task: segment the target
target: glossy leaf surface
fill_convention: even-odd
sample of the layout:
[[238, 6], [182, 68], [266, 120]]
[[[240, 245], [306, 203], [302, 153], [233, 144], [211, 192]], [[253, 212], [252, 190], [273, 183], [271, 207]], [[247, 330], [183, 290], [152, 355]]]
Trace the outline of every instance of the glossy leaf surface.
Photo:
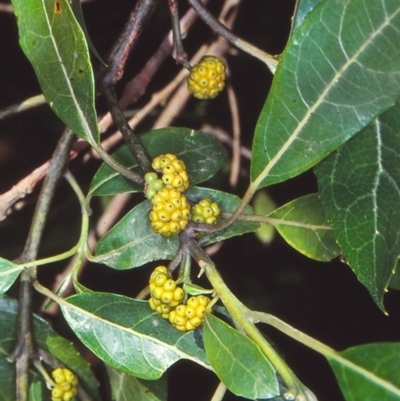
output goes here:
[[400, 137], [400, 119], [397, 106], [384, 114], [322, 162], [316, 169], [317, 176], [322, 200], [327, 212], [328, 218], [334, 228], [338, 243], [342, 249], [347, 262], [359, 279], [367, 288], [377, 305], [383, 310], [383, 296], [396, 267], [400, 251], [400, 207]]
[[92, 143], [98, 141], [98, 129], [96, 113], [94, 103], [94, 78], [85, 37], [71, 10], [68, 0], [56, 0], [52, 1], [38, 0], [13, 0], [12, 4], [17, 17], [21, 47], [32, 64], [44, 95], [50, 106], [59, 117], [74, 133]]
[[239, 396], [250, 399], [261, 398], [271, 398], [279, 395], [279, 385], [275, 375], [275, 370], [269, 361], [262, 353], [259, 348], [253, 341], [214, 316], [207, 313], [204, 324], [204, 343], [207, 355], [218, 377], [230, 391]]
[[[210, 178], [220, 169], [224, 166], [227, 160], [227, 153], [224, 147], [211, 135], [198, 131], [191, 130], [187, 128], [169, 127], [148, 132], [140, 137], [142, 143], [152, 158], [161, 154], [170, 153], [174, 154], [185, 163], [188, 173], [190, 181], [190, 185], [194, 185]], [[128, 181], [108, 166], [103, 164], [96, 174], [92, 182], [89, 194], [97, 196], [111, 195], [128, 192], [140, 192], [144, 190], [137, 185]], [[136, 160], [128, 148], [124, 145], [113, 154], [113, 158], [129, 169], [140, 173], [140, 170]]]
[[137, 378], [128, 374], [106, 366], [107, 371], [109, 378], [112, 397], [113, 400], [124, 401], [167, 401], [167, 381], [164, 376], [157, 380], [150, 381]]
[[345, 397], [346, 401], [398, 401], [400, 398], [400, 377], [398, 373], [400, 365], [400, 343], [378, 343], [358, 346], [346, 350], [340, 353], [342, 360], [328, 359], [333, 369], [341, 389]]
[[24, 266], [17, 265], [5, 259], [0, 258], [0, 295], [5, 293], [15, 281], [18, 277]]
[[369, 1], [363, 0], [332, 0], [323, 2], [310, 13], [295, 31], [280, 60], [270, 92], [257, 124], [253, 146], [251, 173], [253, 185], [258, 188], [284, 181], [301, 173], [313, 166], [343, 143], [370, 123], [372, 119], [394, 105], [400, 94], [400, 3], [396, 0]]
[[[34, 314], [33, 323], [34, 336], [37, 346], [50, 353], [74, 372], [78, 377], [80, 383], [95, 401], [101, 400], [98, 388], [98, 383], [88, 364], [77, 352], [70, 342], [60, 336], [42, 319]], [[7, 297], [0, 297], [0, 400], [11, 400], [15, 399], [15, 366], [6, 360], [6, 358], [12, 350], [16, 341], [17, 316], [18, 310], [18, 302]], [[31, 394], [35, 397], [39, 396], [43, 388], [40, 384], [42, 381], [35, 376], [34, 386], [31, 389]], [[45, 400], [50, 398], [42, 398]]]
[[[276, 210], [276, 204], [265, 190], [259, 190], [254, 196], [252, 204], [256, 215], [265, 216], [272, 212], [272, 211]], [[261, 226], [257, 229], [255, 233], [258, 239], [261, 243], [265, 245], [269, 245], [273, 240], [276, 234], [276, 230], [272, 224], [261, 224]]]
[[321, 261], [329, 261], [336, 257], [340, 254], [340, 248], [337, 244], [332, 228], [328, 222], [325, 211], [318, 194], [312, 194], [294, 200], [279, 208], [267, 216], [273, 219], [271, 222], [289, 245], [301, 253], [310, 258]]
[[95, 254], [95, 262], [102, 263], [119, 270], [129, 269], [140, 266], [151, 261], [165, 259], [171, 259], [175, 254], [179, 246], [178, 236], [174, 236], [166, 237], [155, 233], [151, 228], [148, 214], [151, 209], [150, 201], [144, 201], [129, 212], [104, 236], [100, 239], [96, 247]]
[[295, 14], [294, 14], [293, 18], [293, 22], [292, 31], [293, 31], [299, 27], [307, 16], [309, 14], [315, 9], [315, 7], [319, 5], [323, 0], [298, 0], [296, 6]]
[[[172, 259], [179, 247], [178, 236], [167, 237], [154, 233], [150, 225], [148, 214], [151, 208], [150, 201], [144, 201], [129, 212], [104, 236], [98, 242], [95, 253], [95, 261], [120, 270], [128, 269], [140, 266], [150, 261], [166, 259]], [[240, 201], [238, 197], [219, 191], [204, 188], [190, 187], [184, 194], [193, 202], [207, 197], [218, 203], [222, 211], [233, 213]], [[238, 221], [227, 229], [221, 232], [214, 233], [201, 239], [198, 243], [205, 245], [256, 230], [259, 226], [259, 223]], [[247, 212], [251, 212], [251, 208], [247, 208]]]
[[150, 309], [147, 301], [139, 301], [115, 294], [103, 293], [86, 293], [68, 297], [68, 303], [60, 306], [69, 325], [82, 342], [95, 354], [108, 365], [126, 373], [145, 379], [158, 379], [167, 368], [180, 359], [189, 359], [207, 368], [211, 368], [202, 347], [201, 335], [199, 331], [184, 333], [178, 331], [168, 322]]

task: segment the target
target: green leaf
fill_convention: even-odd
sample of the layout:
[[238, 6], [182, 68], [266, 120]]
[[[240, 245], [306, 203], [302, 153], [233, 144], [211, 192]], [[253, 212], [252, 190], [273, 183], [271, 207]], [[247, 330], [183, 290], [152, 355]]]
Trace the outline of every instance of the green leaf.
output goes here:
[[192, 296], [195, 296], [205, 294], [211, 294], [216, 290], [212, 289], [206, 289], [197, 285], [192, 283], [188, 283], [184, 282], [183, 285], [183, 289], [185, 292], [186, 293]]
[[344, 351], [339, 354], [341, 358], [327, 358], [333, 369], [341, 389], [345, 397], [346, 401], [398, 401], [400, 398], [400, 378], [399, 374], [400, 358], [400, 343], [377, 343], [353, 347]]
[[[35, 341], [38, 346], [51, 354], [75, 373], [79, 377], [79, 382], [95, 401], [100, 401], [100, 396], [98, 387], [99, 385], [92, 372], [87, 361], [80, 356], [70, 342], [60, 336], [50, 327], [48, 323], [34, 314], [33, 319], [33, 330]], [[5, 359], [12, 351], [16, 341], [16, 334], [18, 307], [18, 302], [5, 296], [0, 298], [0, 400], [11, 400], [15, 398], [15, 366]], [[36, 385], [31, 389], [33, 395], [38, 393], [39, 389]]]
[[98, 242], [95, 251], [95, 256], [94, 261], [98, 263], [102, 263], [119, 270], [125, 270], [140, 266], [151, 261], [165, 259], [170, 259], [174, 256], [178, 249], [179, 245], [178, 237], [174, 236], [166, 237], [155, 233], [151, 228], [148, 214], [151, 208], [150, 201], [144, 201], [130, 211], [104, 236]]
[[293, 18], [292, 32], [293, 31], [299, 27], [307, 16], [309, 14], [315, 9], [315, 7], [319, 5], [323, 0], [298, 0], [296, 5], [296, 9]]
[[12, 0], [14, 11], [16, 15], [19, 29], [20, 45], [33, 66], [44, 95], [50, 106], [58, 116], [72, 131], [92, 144], [98, 142], [99, 138], [97, 119], [94, 102], [94, 79], [89, 54], [85, 37], [71, 10], [68, 0]]
[[[195, 203], [205, 198], [209, 198], [218, 204], [222, 213], [233, 213], [237, 208], [241, 200], [240, 198], [234, 195], [212, 189], [196, 187], [189, 187], [185, 194], [189, 200]], [[255, 231], [260, 225], [259, 223], [238, 220], [228, 228], [220, 232], [217, 232], [203, 237], [199, 240], [199, 244], [203, 246], [224, 240], [232, 237]], [[253, 214], [253, 209], [250, 207], [246, 207], [244, 214]]]
[[288, 244], [301, 253], [310, 258], [321, 261], [329, 261], [336, 257], [341, 253], [341, 249], [337, 244], [333, 230], [327, 220], [325, 211], [318, 194], [311, 194], [294, 200], [279, 208], [267, 216], [273, 219], [271, 222]]
[[399, 108], [395, 107], [376, 119], [365, 129], [327, 158], [316, 168], [316, 172], [322, 200], [329, 219], [334, 229], [338, 243], [342, 250], [347, 262], [359, 279], [367, 288], [376, 304], [383, 310], [383, 297], [391, 277], [394, 273], [400, 253], [400, 210], [398, 206], [400, 202], [400, 125]]
[[35, 375], [29, 387], [29, 401], [50, 401], [51, 399], [51, 393], [49, 389], [48, 390], [43, 380], [39, 379], [38, 375]]
[[[267, 192], [263, 190], [256, 193], [253, 199], [254, 214], [258, 215], [263, 216], [267, 215], [277, 208], [274, 202]], [[265, 245], [269, 245], [273, 240], [275, 236], [275, 227], [271, 224], [262, 224], [255, 232], [258, 239], [261, 243]]]
[[[145, 134], [140, 137], [142, 143], [152, 158], [164, 153], [172, 153], [185, 162], [190, 181], [190, 185], [194, 185], [210, 178], [227, 163], [227, 153], [224, 147], [212, 136], [200, 131], [196, 131], [186, 128], [170, 127], [151, 131]], [[144, 190], [137, 185], [126, 180], [108, 166], [103, 164], [96, 174], [91, 184], [89, 195], [101, 196], [110, 195], [127, 192], [140, 192]], [[136, 160], [128, 148], [124, 145], [112, 155], [114, 159], [129, 169], [139, 173], [140, 171]]]
[[88, 46], [90, 50], [97, 59], [105, 66], [107, 66], [105, 62], [103, 61], [90, 38], [89, 34], [87, 30], [85, 21], [84, 16], [82, 11], [81, 2], [80, 0], [70, 0], [70, 2], [71, 8], [74, 14], [76, 19], [80, 26], [85, 36], [86, 41]]
[[197, 330], [185, 333], [179, 332], [168, 322], [150, 309], [147, 301], [141, 301], [114, 294], [104, 293], [85, 293], [70, 297], [61, 306], [62, 311], [68, 323], [77, 336], [90, 350], [111, 367], [140, 378], [152, 380], [158, 379], [167, 368], [180, 359], [189, 359], [210, 370], [210, 366], [201, 344], [201, 332]]
[[112, 398], [115, 401], [167, 401], [167, 381], [164, 376], [157, 380], [153, 380], [151, 381], [140, 379], [125, 373], [106, 366], [107, 371], [110, 381], [110, 383]]
[[8, 290], [18, 277], [20, 273], [23, 269], [23, 266], [15, 264], [5, 259], [0, 258], [0, 295], [4, 294]]
[[389, 284], [389, 288], [393, 289], [398, 290], [400, 291], [400, 269], [398, 268], [399, 262], [397, 262], [397, 265], [395, 273], [393, 275], [390, 280]]
[[279, 395], [279, 385], [276, 377], [274, 368], [255, 343], [247, 337], [212, 315], [206, 314], [204, 325], [204, 343], [207, 356], [218, 377], [232, 393], [242, 397], [251, 399], [266, 398], [271, 398]]
[[323, 2], [310, 13], [293, 35], [283, 54], [275, 75], [272, 87], [257, 124], [253, 146], [251, 176], [254, 188], [259, 188], [286, 180], [299, 174], [310, 168], [371, 122], [372, 119], [394, 105], [400, 94], [400, 3], [396, 0], [386, 0], [370, 2], [363, 0], [332, 0]]
[[[164, 259], [172, 259], [178, 250], [179, 246], [178, 236], [167, 237], [154, 233], [150, 225], [148, 214], [151, 208], [150, 201], [144, 201], [129, 212], [104, 236], [100, 239], [96, 247], [93, 262], [102, 263], [119, 270], [125, 270], [141, 266], [147, 262]], [[239, 197], [219, 191], [203, 188], [191, 187], [184, 193], [193, 203], [205, 198], [209, 198], [218, 203], [223, 212], [233, 212], [240, 202]], [[254, 231], [259, 227], [258, 223], [242, 221], [237, 221], [226, 230], [203, 237], [198, 242], [202, 245], [208, 245], [235, 236]], [[248, 206], [245, 213], [252, 213], [252, 209]]]

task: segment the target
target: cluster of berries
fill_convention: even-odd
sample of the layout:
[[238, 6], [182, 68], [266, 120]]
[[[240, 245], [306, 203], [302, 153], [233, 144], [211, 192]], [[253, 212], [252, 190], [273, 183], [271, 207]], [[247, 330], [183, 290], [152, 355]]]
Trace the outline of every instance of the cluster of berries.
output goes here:
[[189, 92], [195, 97], [199, 99], [211, 99], [216, 97], [225, 87], [226, 69], [224, 62], [216, 56], [204, 56], [196, 65], [191, 68], [190, 73], [187, 79], [187, 84]]
[[149, 302], [150, 307], [165, 319], [168, 319], [174, 327], [181, 331], [188, 331], [197, 329], [202, 325], [206, 308], [210, 302], [210, 299], [204, 295], [194, 296], [188, 299], [186, 303], [183, 303], [185, 293], [183, 289], [177, 286], [176, 282], [172, 279], [170, 274], [165, 266], [157, 266], [150, 277], [149, 286], [151, 296]]
[[152, 163], [154, 170], [163, 174], [160, 180], [157, 173], [147, 173], [145, 176], [146, 185], [145, 190], [146, 196], [151, 199], [152, 207], [149, 216], [152, 228], [157, 233], [165, 236], [176, 235], [187, 227], [190, 217], [196, 222], [211, 224], [215, 223], [220, 213], [219, 206], [208, 199], [201, 200], [199, 204], [193, 207], [194, 215], [191, 216], [190, 206], [184, 192], [189, 187], [189, 180], [185, 165], [183, 161], [178, 159], [175, 154], [167, 153], [159, 156], [154, 159]]
[[52, 376], [56, 385], [52, 389], [51, 393], [52, 401], [69, 401], [73, 399], [77, 394], [78, 379], [77, 379], [76, 375], [72, 373], [69, 369], [65, 368], [57, 368], [52, 372]]

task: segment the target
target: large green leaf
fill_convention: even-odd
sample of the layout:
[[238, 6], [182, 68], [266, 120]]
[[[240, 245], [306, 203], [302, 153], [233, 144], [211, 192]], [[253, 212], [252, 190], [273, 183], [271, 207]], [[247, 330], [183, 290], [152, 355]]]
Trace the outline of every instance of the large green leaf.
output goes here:
[[94, 260], [98, 263], [102, 263], [119, 270], [129, 269], [140, 266], [151, 261], [165, 259], [170, 259], [174, 256], [178, 249], [179, 245], [178, 236], [173, 236], [167, 237], [157, 234], [152, 230], [148, 216], [151, 206], [150, 201], [144, 201], [129, 212], [104, 236], [98, 241], [95, 252], [96, 255]]
[[317, 176], [322, 200], [327, 212], [328, 218], [334, 229], [338, 243], [342, 250], [347, 262], [362, 283], [366, 286], [377, 305], [383, 309], [383, 296], [395, 269], [400, 252], [400, 118], [397, 106], [384, 114], [322, 162], [316, 169]]
[[12, 0], [14, 11], [17, 17], [21, 47], [32, 64], [46, 99], [53, 110], [68, 127], [78, 135], [91, 143], [98, 142], [99, 137], [97, 119], [94, 104], [94, 79], [89, 54], [85, 37], [71, 10], [67, 0]]
[[[148, 216], [151, 206], [149, 201], [144, 201], [129, 212], [104, 236], [100, 239], [96, 247], [94, 261], [105, 264], [116, 269], [123, 270], [141, 266], [150, 261], [173, 258], [179, 247], [178, 236], [167, 237], [157, 234], [152, 230]], [[218, 203], [223, 212], [233, 212], [240, 202], [239, 198], [233, 195], [211, 189], [191, 187], [184, 193], [193, 203], [204, 198], [209, 198]], [[227, 229], [204, 237], [198, 242], [202, 245], [206, 245], [249, 232], [254, 231], [259, 227], [258, 223], [242, 221], [237, 221]], [[252, 209], [248, 207], [244, 213], [251, 213]]]
[[[142, 143], [152, 158], [164, 153], [173, 153], [180, 159], [184, 161], [189, 175], [190, 185], [194, 185], [210, 178], [220, 169], [224, 166], [227, 160], [227, 153], [224, 147], [212, 136], [200, 131], [195, 131], [187, 128], [169, 127], [148, 132], [140, 137]], [[143, 191], [143, 188], [125, 179], [118, 173], [113, 170], [107, 165], [103, 164], [96, 174], [92, 182], [89, 194], [99, 196], [112, 195], [127, 192], [138, 192]], [[113, 158], [121, 164], [128, 168], [137, 172], [140, 172], [137, 161], [127, 147], [123, 146], [113, 154]]]
[[70, 297], [61, 306], [65, 318], [80, 340], [95, 354], [107, 364], [116, 369], [140, 378], [153, 380], [158, 379], [167, 368], [180, 359], [189, 359], [207, 368], [211, 368], [202, 347], [201, 332], [195, 331], [184, 333], [178, 331], [168, 322], [150, 309], [147, 301], [141, 301], [114, 294], [104, 293], [86, 293]]
[[[87, 361], [81, 358], [70, 342], [60, 336], [42, 319], [34, 314], [33, 325], [33, 329], [35, 341], [38, 346], [51, 354], [75, 373], [78, 377], [80, 383], [91, 396], [95, 400], [100, 400], [99, 390], [98, 389], [99, 385], [92, 372]], [[5, 359], [12, 351], [16, 341], [16, 334], [18, 307], [18, 301], [6, 297], [0, 297], [0, 401], [7, 401], [15, 399], [15, 366]], [[40, 394], [42, 386], [39, 384], [40, 380], [35, 376], [33, 376], [34, 384], [31, 390], [32, 396], [36, 397]]]
[[18, 277], [20, 273], [24, 266], [17, 265], [5, 259], [0, 258], [0, 295], [5, 293], [15, 281]]
[[398, 401], [400, 398], [400, 377], [399, 373], [400, 363], [400, 343], [377, 343], [358, 346], [346, 350], [340, 353], [340, 358], [328, 358], [336, 376], [340, 387], [347, 401]]
[[159, 379], [150, 381], [141, 379], [128, 374], [106, 366], [107, 372], [109, 377], [111, 390], [112, 400], [115, 401], [167, 401], [167, 381], [165, 375]]
[[206, 353], [218, 377], [230, 391], [239, 396], [251, 399], [266, 398], [271, 398], [279, 395], [279, 384], [273, 367], [269, 361], [262, 353], [258, 346], [250, 339], [212, 315], [207, 314], [204, 323], [204, 342]]
[[321, 261], [329, 261], [336, 257], [340, 254], [340, 248], [337, 244], [332, 227], [328, 224], [325, 211], [318, 194], [312, 194], [294, 200], [279, 208], [267, 216], [273, 219], [271, 223], [291, 246], [301, 253], [310, 258]]
[[283, 54], [275, 75], [272, 87], [257, 124], [253, 146], [251, 173], [253, 185], [258, 188], [286, 180], [310, 168], [364, 127], [376, 116], [393, 106], [400, 94], [400, 4], [398, 0], [367, 1], [363, 0], [331, 0], [323, 2], [310, 13], [294, 33]]

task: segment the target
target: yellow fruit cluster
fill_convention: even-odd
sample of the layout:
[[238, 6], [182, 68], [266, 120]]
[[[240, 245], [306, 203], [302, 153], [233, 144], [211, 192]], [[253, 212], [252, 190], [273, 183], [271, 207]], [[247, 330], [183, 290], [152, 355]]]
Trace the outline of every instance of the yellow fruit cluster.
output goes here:
[[52, 376], [56, 385], [52, 389], [51, 393], [52, 401], [69, 401], [73, 399], [77, 394], [78, 379], [69, 369], [65, 368], [57, 368], [52, 372]]
[[169, 153], [158, 156], [152, 161], [152, 166], [154, 170], [162, 172], [162, 180], [166, 188], [171, 189], [175, 189], [180, 192], [184, 192], [188, 188], [189, 184], [189, 180], [185, 165], [183, 161], [178, 159], [176, 155]]
[[221, 211], [217, 203], [213, 202], [209, 199], [205, 198], [191, 208], [191, 218], [194, 222], [199, 223], [212, 224], [216, 223]]
[[181, 331], [187, 331], [194, 330], [200, 327], [204, 320], [205, 311], [207, 306], [210, 302], [209, 298], [203, 295], [198, 295], [200, 296], [195, 296], [188, 299], [186, 304], [180, 304], [173, 310], [169, 314], [169, 320], [172, 325], [176, 328]]
[[155, 194], [151, 200], [152, 204], [152, 209], [149, 215], [151, 226], [156, 233], [166, 236], [177, 234], [187, 226], [190, 213], [190, 207], [184, 194], [175, 189], [163, 188]]
[[216, 97], [225, 87], [226, 69], [224, 62], [220, 58], [213, 56], [204, 56], [196, 65], [191, 68], [190, 73], [187, 79], [187, 84], [189, 92], [195, 97], [199, 99], [211, 99]]
[[145, 194], [151, 201], [152, 205], [152, 209], [149, 214], [152, 229], [157, 233], [166, 236], [176, 235], [186, 228], [190, 219], [197, 223], [215, 224], [220, 214], [220, 209], [217, 203], [213, 202], [207, 198], [202, 200], [191, 209], [186, 197], [183, 193], [189, 186], [189, 179], [184, 162], [171, 153], [158, 155], [152, 162], [152, 166], [155, 171], [162, 173], [161, 181], [155, 172], [145, 174]]
[[170, 311], [174, 309], [183, 300], [184, 292], [181, 287], [177, 287], [176, 282], [172, 279], [170, 274], [165, 266], [157, 266], [150, 277], [149, 286], [151, 298], [150, 297], [149, 304], [151, 308], [164, 318], [168, 319]]
[[185, 293], [183, 289], [177, 286], [176, 282], [171, 277], [171, 275], [165, 266], [157, 266], [151, 275], [149, 282], [150, 295], [149, 304], [151, 309], [154, 310], [165, 319], [168, 319], [172, 325], [181, 331], [188, 331], [197, 329], [202, 325], [204, 318], [206, 307], [210, 303], [210, 299], [203, 295], [195, 296], [188, 299], [186, 303], [182, 303]]

